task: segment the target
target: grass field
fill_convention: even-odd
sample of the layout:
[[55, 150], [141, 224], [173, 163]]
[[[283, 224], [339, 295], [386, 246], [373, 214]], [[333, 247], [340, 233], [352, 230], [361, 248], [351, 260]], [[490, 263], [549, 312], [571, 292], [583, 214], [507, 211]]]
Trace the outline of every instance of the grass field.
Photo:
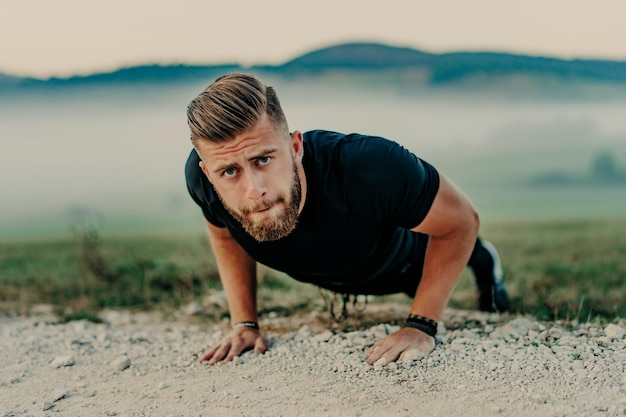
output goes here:
[[[58, 313], [66, 319], [95, 317], [100, 308], [119, 307], [138, 309], [173, 309], [221, 289], [208, 241], [204, 233], [190, 234], [99, 235], [97, 230], [86, 228], [65, 239], [0, 243], [0, 307], [5, 313], [14, 314], [27, 313], [34, 305], [42, 303], [54, 305]], [[504, 263], [505, 277], [512, 301], [512, 312], [532, 315], [541, 320], [561, 319], [582, 321], [593, 320], [611, 321], [626, 316], [626, 219], [587, 221], [578, 220], [488, 223], [482, 226], [481, 236], [497, 244]], [[315, 287], [299, 283], [279, 273], [260, 268], [259, 306], [261, 314], [295, 314], [325, 308], [320, 295]], [[449, 305], [454, 308], [473, 309], [475, 302], [475, 293], [470, 273], [466, 270], [453, 295]], [[220, 318], [228, 314], [224, 307], [217, 307], [210, 312], [211, 317]], [[409, 298], [393, 296], [391, 301], [409, 304]], [[372, 298], [368, 302], [389, 301], [390, 297]]]

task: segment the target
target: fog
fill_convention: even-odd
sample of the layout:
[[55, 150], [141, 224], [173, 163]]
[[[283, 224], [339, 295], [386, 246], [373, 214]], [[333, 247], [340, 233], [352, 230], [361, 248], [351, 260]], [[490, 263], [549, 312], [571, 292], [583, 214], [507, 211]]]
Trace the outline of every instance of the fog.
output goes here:
[[[396, 88], [343, 86], [339, 83], [274, 81], [292, 130], [324, 129], [372, 134], [392, 138], [433, 164], [461, 186], [480, 209], [483, 220], [557, 218], [595, 218], [626, 215], [626, 186], [610, 185], [529, 186], [529, 180], [538, 173], [556, 171], [575, 176], [586, 176], [595, 155], [608, 151], [622, 170], [626, 171], [626, 96], [551, 98], [549, 92], [540, 98], [434, 90], [403, 91]], [[187, 195], [182, 167], [191, 148], [185, 117], [186, 104], [205, 86], [199, 83], [186, 85], [107, 87], [75, 87], [71, 89], [0, 95], [0, 239], [67, 234], [72, 223], [95, 218], [106, 231], [161, 230], [184, 230], [201, 227], [202, 216]]]

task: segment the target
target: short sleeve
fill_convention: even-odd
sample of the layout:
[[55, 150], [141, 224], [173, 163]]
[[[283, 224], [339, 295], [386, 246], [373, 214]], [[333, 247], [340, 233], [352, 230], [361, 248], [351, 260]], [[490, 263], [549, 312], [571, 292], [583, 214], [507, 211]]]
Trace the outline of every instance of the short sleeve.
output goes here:
[[389, 224], [406, 228], [413, 228], [421, 223], [429, 212], [439, 188], [439, 175], [434, 167], [395, 142], [376, 137], [362, 137], [357, 140], [347, 142], [342, 151], [346, 169], [344, 173], [343, 184], [348, 209], [375, 223]]

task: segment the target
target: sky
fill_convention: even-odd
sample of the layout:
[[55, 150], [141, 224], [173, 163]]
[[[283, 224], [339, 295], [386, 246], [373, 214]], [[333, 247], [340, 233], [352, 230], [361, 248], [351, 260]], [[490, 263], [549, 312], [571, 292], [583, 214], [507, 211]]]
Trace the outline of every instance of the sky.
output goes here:
[[58, 77], [109, 71], [128, 66], [157, 63], [219, 64], [223, 63], [256, 64], [280, 64], [312, 50], [345, 42], [377, 42], [414, 48], [435, 53], [461, 51], [495, 51], [564, 58], [582, 58], [626, 60], [626, 0], [387, 0], [375, 3], [361, 0], [320, 0], [303, 2], [295, 0], [232, 1], [226, 0], [0, 0], [0, 73], [41, 78]]

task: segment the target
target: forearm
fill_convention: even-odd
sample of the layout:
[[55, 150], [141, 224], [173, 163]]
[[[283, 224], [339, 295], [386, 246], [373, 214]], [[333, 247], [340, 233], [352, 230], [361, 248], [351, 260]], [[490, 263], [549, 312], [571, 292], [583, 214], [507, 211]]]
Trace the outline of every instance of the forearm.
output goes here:
[[215, 230], [209, 227], [209, 234], [221, 282], [227, 297], [232, 323], [247, 321], [258, 321], [257, 312], [256, 293], [257, 289], [256, 272], [256, 263], [239, 245], [225, 230]]
[[[441, 174], [439, 189], [427, 216], [411, 230], [429, 235], [429, 240], [425, 256], [421, 279], [418, 286], [410, 312], [440, 322], [447, 303], [471, 254], [478, 232], [479, 218], [472, 204], [457, 187]], [[429, 354], [435, 347], [435, 340], [426, 329], [404, 327], [387, 336], [370, 348], [366, 363], [383, 365], [392, 361], [403, 360], [410, 351], [413, 355], [415, 348], [423, 354]]]
[[441, 319], [445, 307], [468, 261], [476, 241], [479, 227], [479, 217], [469, 199], [452, 183], [445, 176], [441, 175], [440, 180], [440, 188], [429, 213], [425, 220], [413, 230], [430, 235], [425, 257], [421, 279], [411, 309], [411, 313], [427, 317], [437, 321]]
[[410, 313], [430, 318], [436, 321], [440, 321], [446, 305], [467, 263], [476, 240], [476, 233], [473, 227], [468, 226], [468, 228], [462, 229], [443, 237], [437, 237], [431, 236], [428, 243], [421, 279], [411, 307]]
[[232, 324], [244, 321], [258, 321], [257, 315], [256, 294], [257, 289], [256, 276], [256, 263], [247, 256], [240, 258], [233, 262], [218, 261], [218, 270], [223, 287], [227, 297]]

